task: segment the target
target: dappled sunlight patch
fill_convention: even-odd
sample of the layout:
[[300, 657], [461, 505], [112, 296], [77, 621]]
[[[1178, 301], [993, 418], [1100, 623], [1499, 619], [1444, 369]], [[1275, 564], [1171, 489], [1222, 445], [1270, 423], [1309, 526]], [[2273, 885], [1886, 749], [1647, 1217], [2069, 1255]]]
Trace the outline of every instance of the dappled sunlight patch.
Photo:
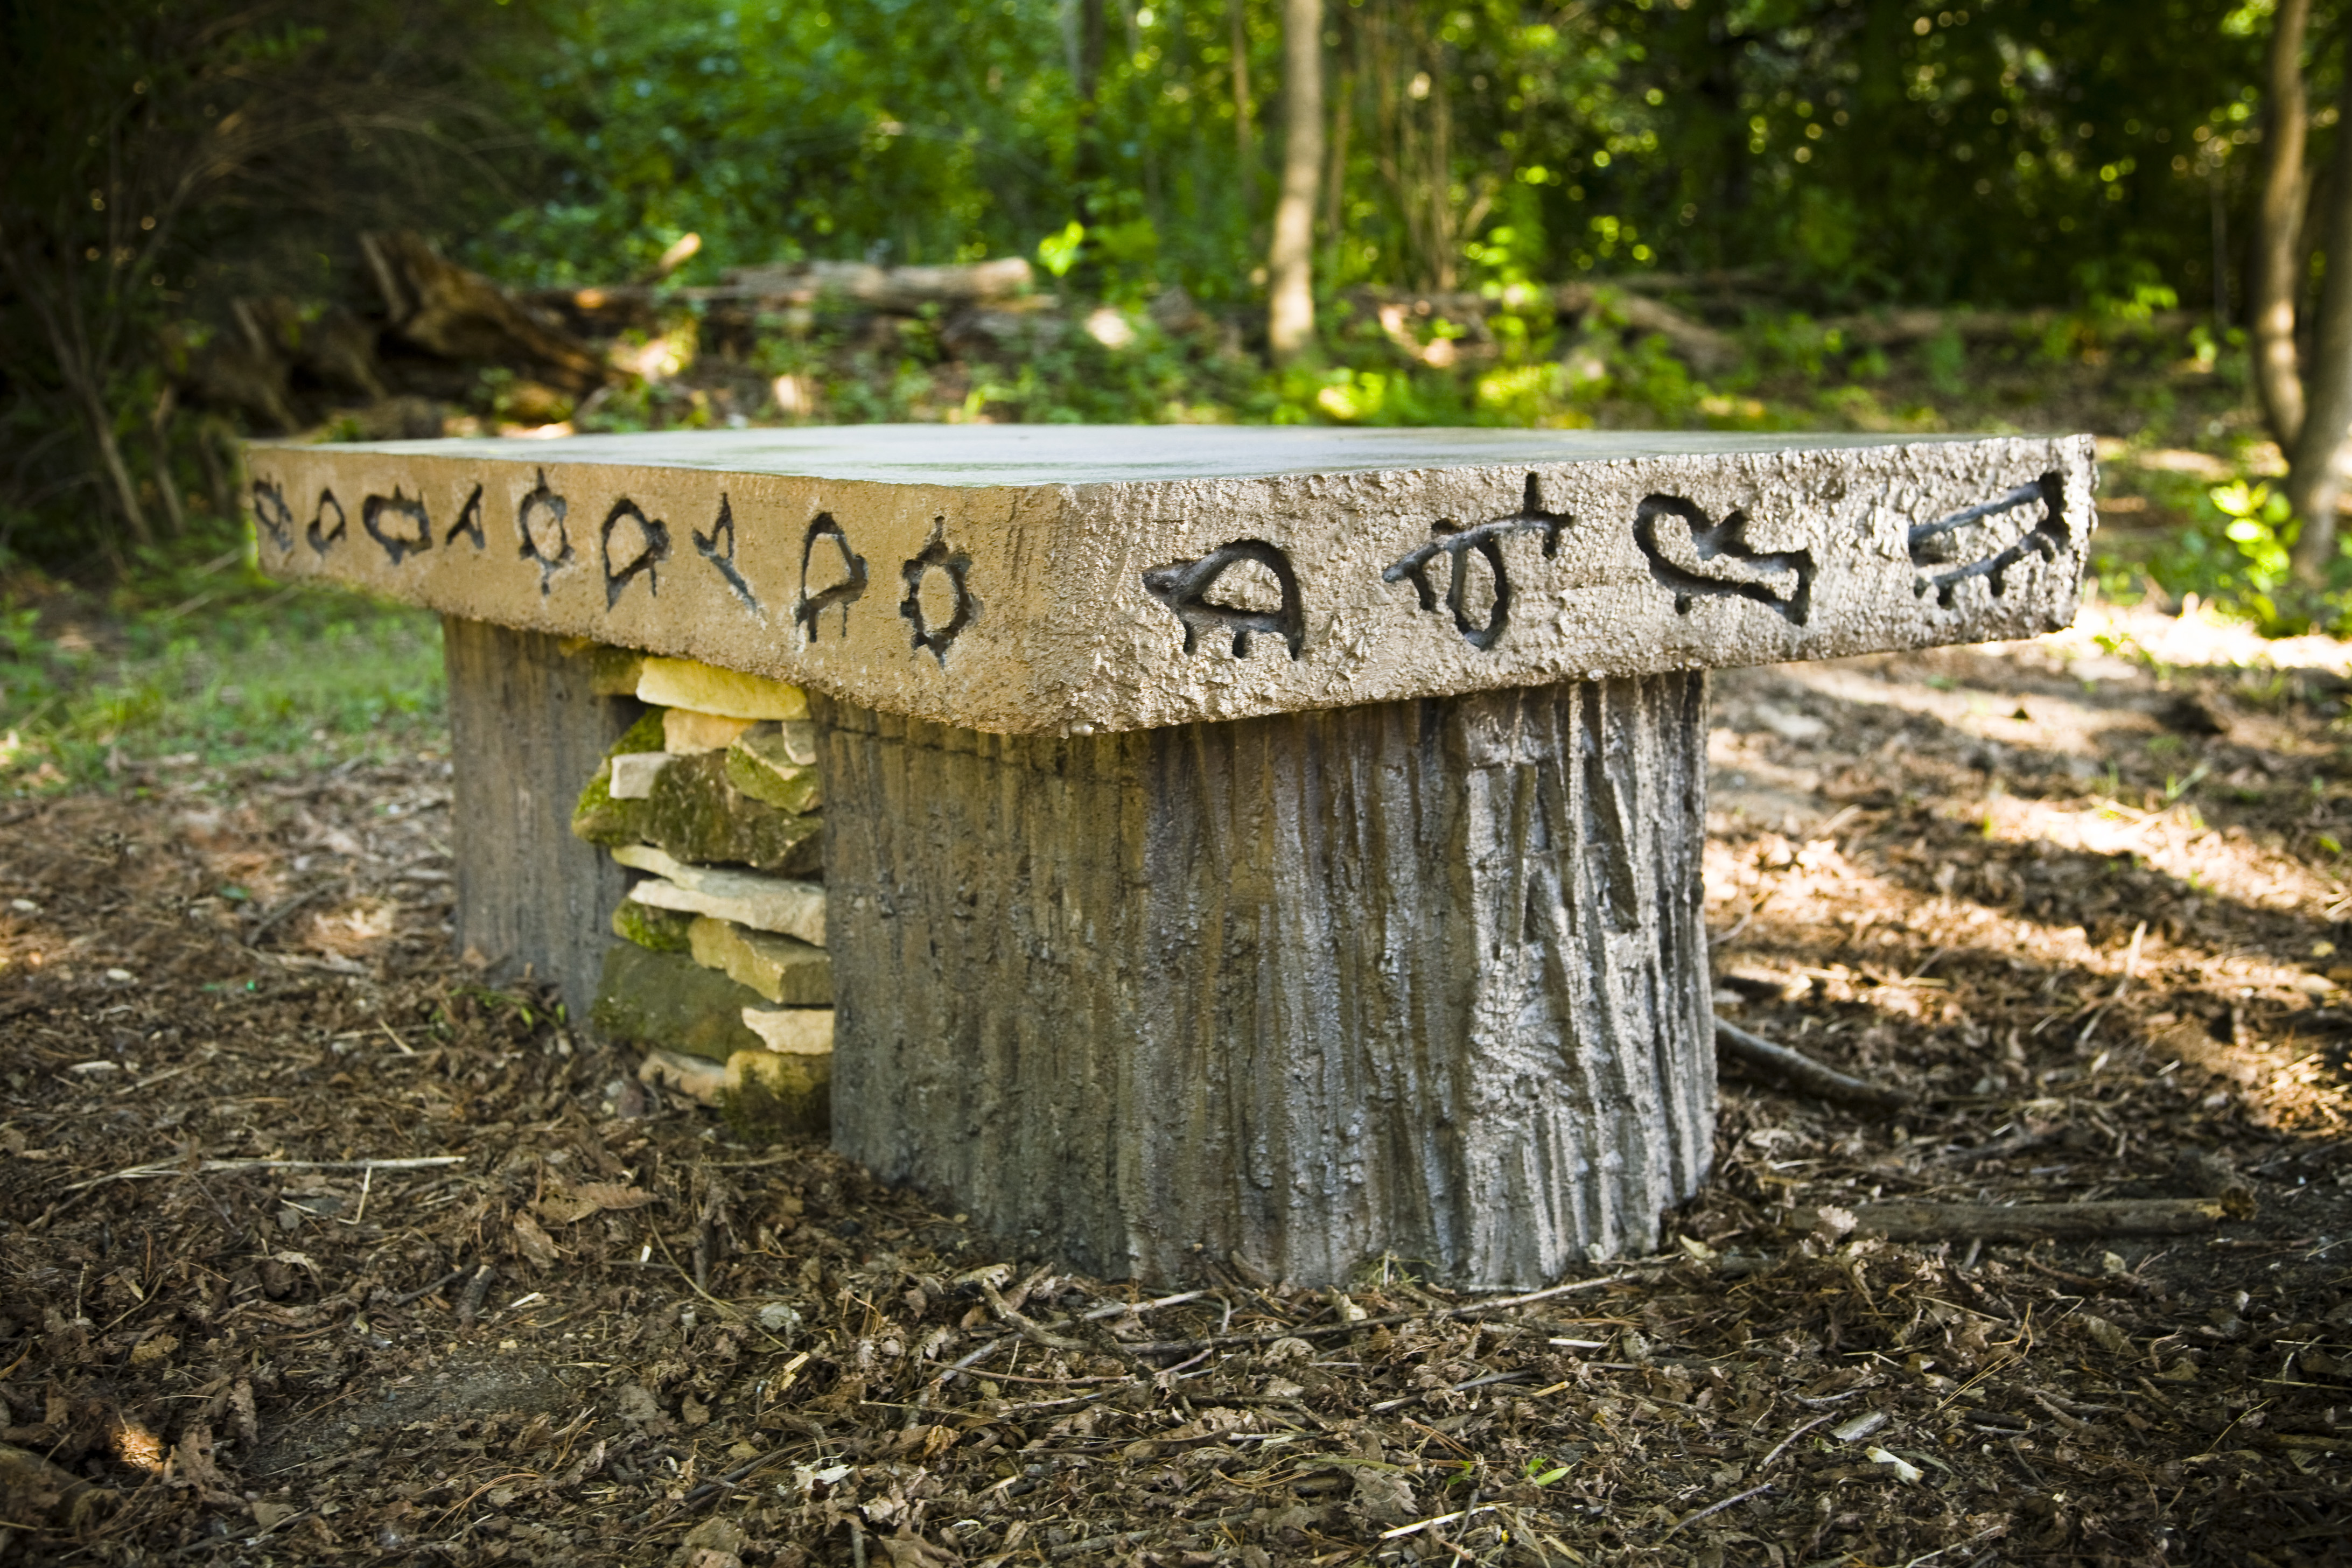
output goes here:
[[2044, 845], [2102, 858], [2127, 857], [2175, 878], [2195, 897], [2227, 897], [2253, 907], [2289, 912], [2316, 907], [2338, 912], [2349, 895], [2341, 879], [2290, 855], [2241, 827], [2213, 829], [2186, 799], [2155, 811], [2142, 810], [2108, 798], [2080, 805], [2037, 800], [2000, 794], [1985, 800], [1981, 827], [1987, 839], [2023, 846]]

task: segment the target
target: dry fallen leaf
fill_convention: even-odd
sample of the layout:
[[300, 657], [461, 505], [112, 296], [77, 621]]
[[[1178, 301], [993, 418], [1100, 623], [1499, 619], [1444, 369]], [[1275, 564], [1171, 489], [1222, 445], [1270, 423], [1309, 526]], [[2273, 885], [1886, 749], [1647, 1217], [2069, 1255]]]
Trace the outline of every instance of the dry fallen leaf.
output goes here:
[[561, 1256], [561, 1250], [544, 1229], [526, 1212], [520, 1212], [515, 1216], [512, 1228], [517, 1247], [530, 1262], [540, 1268], [552, 1268]]

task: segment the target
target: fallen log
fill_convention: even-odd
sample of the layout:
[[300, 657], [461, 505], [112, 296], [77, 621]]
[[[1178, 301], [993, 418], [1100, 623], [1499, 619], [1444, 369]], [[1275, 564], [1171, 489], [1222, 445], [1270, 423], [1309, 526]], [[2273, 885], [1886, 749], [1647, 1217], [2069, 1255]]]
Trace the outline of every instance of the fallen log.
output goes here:
[[1610, 289], [1605, 307], [1636, 331], [1661, 335], [1693, 369], [1713, 374], [1737, 363], [1740, 352], [1733, 338], [1654, 300], [1614, 286], [1572, 283], [1559, 286], [1552, 294], [1557, 310], [1580, 315], [1602, 303], [1603, 289]]
[[1913, 1098], [1906, 1091], [1853, 1078], [1783, 1046], [1777, 1045], [1717, 1017], [1714, 1022], [1717, 1047], [1732, 1059], [1777, 1078], [1792, 1089], [1824, 1099], [1891, 1110], [1908, 1105]]
[[[1847, 348], [1892, 347], [1924, 341], [1949, 333], [1968, 342], [2037, 337], [2081, 317], [2080, 312], [2046, 309], [2025, 310], [1991, 310], [1914, 309], [1824, 318], [1817, 323], [1823, 331], [1837, 332]], [[2203, 318], [2194, 311], [2155, 311], [2138, 323], [2158, 332], [2182, 332]]]
[[829, 295], [878, 310], [910, 314], [927, 305], [957, 308], [1004, 301], [1029, 292], [1034, 278], [1027, 260], [1013, 257], [965, 265], [884, 267], [860, 262], [814, 261], [733, 269], [724, 275], [719, 289], [687, 291], [701, 298], [751, 299], [806, 305]]
[[2008, 1205], [1900, 1202], [1860, 1205], [1850, 1210], [1800, 1209], [1790, 1212], [1790, 1228], [1817, 1231], [1825, 1224], [1841, 1229], [1840, 1215], [1851, 1216], [1853, 1233], [1909, 1242], [2086, 1239], [2131, 1235], [2179, 1235], [2212, 1229], [2225, 1215], [2226, 1205], [2219, 1199], [2132, 1199]]
[[362, 235], [360, 246], [384, 300], [392, 331], [410, 342], [443, 358], [522, 366], [571, 393], [583, 393], [606, 382], [609, 371], [600, 353], [485, 277], [444, 258], [419, 235], [397, 232]]

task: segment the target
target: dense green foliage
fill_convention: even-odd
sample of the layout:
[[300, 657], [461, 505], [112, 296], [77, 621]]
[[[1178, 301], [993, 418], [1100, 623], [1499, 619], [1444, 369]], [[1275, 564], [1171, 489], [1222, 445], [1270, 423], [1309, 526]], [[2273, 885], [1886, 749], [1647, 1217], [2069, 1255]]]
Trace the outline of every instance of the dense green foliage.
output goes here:
[[[1557, 9], [1498, 0], [1332, 0], [1327, 34], [1336, 189], [1325, 193], [1321, 283], [1440, 287], [1601, 271], [1742, 269], [1801, 299], [2048, 305], [2172, 295], [2227, 305], [2245, 216], [2268, 5], [2213, 0], [1984, 0], [1957, 8], [1857, 0], [1630, 0]], [[706, 237], [699, 271], [799, 255], [934, 261], [1029, 250], [1079, 220], [1101, 291], [1176, 282], [1209, 301], [1246, 297], [1272, 196], [1280, 35], [1274, 0], [1184, 0], [1109, 8], [1099, 68], [1084, 60], [1076, 0], [829, 0], [823, 5], [723, 1], [682, 9], [605, 1], [563, 15], [548, 57], [518, 63], [509, 92], [551, 161], [543, 201], [512, 215], [479, 253], [516, 279], [605, 277], [690, 230]], [[2331, 91], [2336, 19], [2321, 16], [2317, 96]]]

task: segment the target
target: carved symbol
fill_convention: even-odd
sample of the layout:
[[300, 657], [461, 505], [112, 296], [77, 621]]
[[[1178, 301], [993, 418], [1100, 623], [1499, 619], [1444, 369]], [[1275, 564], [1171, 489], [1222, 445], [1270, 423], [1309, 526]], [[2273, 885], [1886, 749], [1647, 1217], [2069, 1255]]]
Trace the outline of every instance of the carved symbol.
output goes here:
[[257, 522], [280, 553], [292, 551], [294, 542], [294, 525], [290, 510], [284, 499], [282, 489], [276, 484], [256, 480], [252, 487]]
[[1909, 530], [1907, 542], [1910, 557], [1916, 567], [1945, 563], [1953, 558], [1954, 535], [1968, 525], [2040, 501], [2043, 511], [2032, 528], [2010, 545], [1953, 570], [1918, 578], [1915, 583], [1915, 594], [1923, 597], [1933, 588], [1940, 608], [1952, 608], [1958, 584], [1976, 576], [1988, 576], [1990, 592], [1996, 597], [2005, 595], [2009, 571], [2031, 555], [2051, 563], [2072, 544], [2071, 531], [2064, 518], [2063, 478], [2054, 471], [1988, 501]]
[[[904, 563], [900, 572], [908, 592], [899, 607], [900, 615], [913, 624], [913, 647], [916, 650], [929, 649], [942, 668], [950, 645], [976, 617], [981, 605], [967, 584], [971, 558], [961, 552], [950, 552], [944, 541], [944, 517], [936, 518], [931, 538], [922, 552]], [[934, 628], [928, 622], [922, 603], [924, 581], [934, 570], [944, 575], [954, 595], [954, 607], [944, 624]]]
[[[1435, 611], [1439, 597], [1429, 569], [1441, 553], [1449, 559], [1449, 570], [1444, 599], [1458, 632], [1471, 646], [1483, 651], [1495, 647], [1507, 628], [1513, 591], [1499, 541], [1522, 532], [1544, 533], [1543, 555], [1555, 557], [1562, 531], [1575, 521], [1572, 514], [1549, 512], [1541, 505], [1537, 474], [1528, 473], [1520, 512], [1464, 529], [1448, 519], [1433, 525], [1438, 537], [1401, 559], [1383, 573], [1382, 581], [1392, 584], [1409, 577], [1414, 584], [1422, 611]], [[1470, 610], [1471, 567], [1467, 557], [1474, 552], [1484, 559], [1492, 576], [1493, 599], [1483, 624], [1473, 619]]]
[[600, 534], [608, 611], [630, 582], [642, 574], [647, 580], [649, 595], [658, 597], [657, 566], [668, 558], [670, 543], [667, 523], [648, 517], [633, 500], [624, 498], [615, 501], [601, 526]]
[[541, 595], [546, 597], [551, 574], [573, 556], [565, 524], [568, 505], [564, 498], [551, 491], [541, 468], [535, 488], [524, 497], [518, 509], [518, 527], [520, 539], [520, 558], [540, 563]]
[[[851, 551], [845, 532], [830, 513], [819, 513], [811, 522], [804, 536], [800, 595], [793, 616], [813, 643], [817, 637], [822, 614], [836, 605], [841, 608], [841, 635], [845, 637], [848, 606], [863, 596], [867, 585], [867, 570], [865, 559]], [[811, 561], [820, 539], [829, 539], [839, 554], [843, 579], [812, 595], [809, 590]], [[917, 646], [922, 646], [919, 633]]]
[[483, 523], [483, 487], [477, 483], [461, 510], [460, 516], [443, 541], [445, 545], [453, 543], [461, 533], [469, 535], [478, 552], [487, 547]]
[[[432, 544], [430, 520], [422, 498], [404, 498], [397, 485], [391, 498], [369, 494], [362, 501], [362, 523], [364, 531], [384, 548], [392, 564], [398, 565], [406, 554], [428, 550]], [[383, 523], [387, 516], [406, 520], [413, 533], [385, 532]]]
[[[1142, 573], [1144, 589], [1170, 608], [1183, 625], [1185, 653], [1195, 651], [1199, 633], [1206, 628], [1231, 637], [1234, 658], [1248, 658], [1253, 635], [1280, 636], [1294, 660], [1303, 656], [1305, 638], [1305, 606], [1297, 574], [1286, 552], [1270, 542], [1253, 539], [1231, 542], [1192, 561], [1178, 562]], [[1206, 595], [1224, 573], [1242, 562], [1255, 562], [1271, 571], [1280, 587], [1279, 607], [1274, 611], [1254, 609], [1212, 601]]]
[[[709, 534], [690, 531], [698, 553], [717, 569], [741, 602], [756, 615], [761, 611], [760, 604], [734, 563], [736, 549], [736, 530], [728, 496], [722, 492], [719, 515]], [[723, 537], [723, 551], [719, 545]]]
[[1817, 570], [1811, 551], [1803, 549], [1780, 552], [1759, 552], [1747, 543], [1748, 516], [1736, 508], [1718, 523], [1710, 522], [1698, 506], [1683, 498], [1653, 494], [1637, 510], [1634, 534], [1657, 582], [1675, 591], [1677, 614], [1687, 614], [1697, 597], [1740, 596], [1776, 610], [1794, 625], [1804, 626], [1810, 614], [1810, 590]]
[[[347, 516], [344, 510], [330, 489], [322, 489], [314, 516], [306, 528], [306, 538], [316, 553], [324, 557], [331, 546], [344, 539], [347, 530]], [[335, 521], [331, 530], [322, 530], [321, 526], [331, 508]]]

